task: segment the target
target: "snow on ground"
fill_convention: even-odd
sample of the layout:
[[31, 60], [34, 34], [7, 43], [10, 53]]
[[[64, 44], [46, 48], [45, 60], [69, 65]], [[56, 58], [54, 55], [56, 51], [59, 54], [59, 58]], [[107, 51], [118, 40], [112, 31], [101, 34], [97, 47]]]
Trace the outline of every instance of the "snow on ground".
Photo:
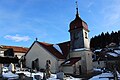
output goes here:
[[[114, 77], [112, 73], [113, 72], [108, 72], [110, 73], [103, 73], [99, 75], [95, 76], [88, 80], [109, 80], [109, 78], [112, 78]], [[118, 71], [116, 71], [118, 78], [118, 80], [120, 80], [120, 73], [119, 75]], [[112, 80], [113, 80], [114, 79], [112, 79]]]
[[118, 80], [120, 80], [120, 75], [118, 71], [117, 72]]
[[[13, 72], [8, 71], [8, 68], [6, 67], [3, 68], [3, 73], [2, 74], [3, 76], [8, 78], [11, 77], [18, 77], [17, 73], [18, 74], [22, 73], [26, 75], [25, 76], [29, 77], [33, 77], [33, 80], [36, 80], [34, 76], [36, 75], [40, 75], [41, 79], [43, 79], [43, 75], [45, 75], [41, 72], [31, 73], [28, 71], [20, 71], [20, 70], [17, 66], [16, 69], [16, 74], [11, 73]], [[51, 77], [48, 79], [46, 80], [60, 80], [55, 78], [57, 78], [57, 75], [55, 74], [51, 74]], [[66, 77], [63, 79], [68, 80], [81, 80], [83, 79], [77, 78], [75, 78], [71, 76], [70, 77]]]
[[17, 71], [16, 73], [18, 74], [23, 73], [28, 77], [33, 77], [33, 79], [33, 80], [37, 80], [34, 78], [35, 75], [40, 75], [41, 78], [43, 78], [43, 73], [39, 72], [35, 73], [31, 73], [27, 71]]
[[108, 76], [109, 77], [113, 77], [113, 74], [111, 73], [102, 73], [102, 74], [95, 76], [89, 79], [90, 80], [109, 80]]
[[[19, 71], [15, 73], [23, 73], [28, 77], [32, 76], [33, 78], [33, 80], [36, 80], [34, 76], [36, 75], [40, 75], [40, 76], [43, 80], [43, 73], [42, 72], [32, 73], [31, 73], [27, 71]], [[48, 79], [46, 80], [60, 80], [55, 78], [57, 78], [56, 74], [51, 74], [51, 77]], [[76, 78], [69, 76], [71, 77], [66, 77], [65, 80], [80, 80], [80, 78]]]
[[5, 73], [3, 72], [2, 76], [5, 78], [13, 78], [18, 79], [19, 75], [15, 74], [14, 74], [10, 71], [9, 71]]
[[[75, 78], [71, 76], [69, 77], [64, 78], [64, 80], [83, 80], [79, 78]], [[56, 74], [52, 74], [50, 78], [46, 80], [61, 80], [59, 79], [55, 79], [57, 78]]]

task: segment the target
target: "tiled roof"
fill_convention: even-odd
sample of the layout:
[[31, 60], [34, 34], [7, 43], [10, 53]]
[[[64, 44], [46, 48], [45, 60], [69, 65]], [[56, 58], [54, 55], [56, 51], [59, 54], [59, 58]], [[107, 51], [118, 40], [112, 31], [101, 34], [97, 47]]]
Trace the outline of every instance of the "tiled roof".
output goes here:
[[63, 53], [65, 58], [67, 58], [68, 55], [70, 50], [70, 41], [65, 42], [61, 43], [58, 44], [61, 49]]
[[28, 48], [15, 46], [6, 46], [2, 45], [1, 48], [4, 49], [13, 49], [14, 52], [19, 53], [26, 53], [28, 50]]
[[44, 47], [46, 49], [52, 54], [59, 59], [65, 59], [67, 56], [69, 52], [69, 47], [70, 41], [66, 42], [57, 44], [60, 48], [62, 51], [62, 53], [60, 53], [54, 46], [53, 48], [53, 44], [51, 44], [43, 42], [37, 42]]
[[70, 27], [69, 31], [76, 29], [78, 29], [79, 27], [79, 29], [83, 28], [88, 31], [89, 31], [88, 28], [88, 26], [86, 22], [82, 20], [79, 16], [75, 16], [77, 17], [70, 23]]
[[80, 57], [74, 57], [72, 58], [71, 58], [62, 63], [61, 65], [66, 66], [71, 66], [77, 62], [82, 58]]

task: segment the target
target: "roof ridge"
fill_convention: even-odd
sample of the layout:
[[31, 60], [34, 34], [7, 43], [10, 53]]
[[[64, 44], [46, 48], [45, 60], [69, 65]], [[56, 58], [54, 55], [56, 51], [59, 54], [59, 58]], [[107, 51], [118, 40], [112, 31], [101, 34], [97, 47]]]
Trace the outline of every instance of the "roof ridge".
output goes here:
[[64, 41], [66, 42], [57, 43], [57, 45], [67, 43], [71, 42], [69, 41]]
[[24, 48], [29, 48], [27, 47], [19, 46], [15, 46], [7, 45], [0, 45], [2, 47], [13, 47]]
[[39, 42], [38, 40], [37, 42], [44, 45], [54, 45], [49, 43], [43, 42]]

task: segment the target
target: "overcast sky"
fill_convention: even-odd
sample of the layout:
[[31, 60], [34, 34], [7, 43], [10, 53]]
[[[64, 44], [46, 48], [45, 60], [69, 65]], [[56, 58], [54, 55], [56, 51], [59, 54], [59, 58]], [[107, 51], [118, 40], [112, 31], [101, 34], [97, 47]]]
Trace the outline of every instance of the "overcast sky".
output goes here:
[[[54, 44], [63, 42], [69, 40], [69, 33], [68, 31], [69, 27], [69, 23], [73, 20], [74, 20], [76, 12], [76, 6], [75, 4], [76, 0], [0, 0], [0, 45], [6, 45], [23, 46], [30, 47], [31, 45], [34, 41], [36, 37], [37, 37], [39, 41], [44, 42], [50, 43], [54, 43]], [[107, 32], [107, 31], [111, 33], [111, 31], [116, 31], [120, 30], [120, 0], [78, 0], [78, 5], [80, 17], [86, 22], [87, 22], [90, 32], [89, 31], [89, 36], [90, 38], [101, 33], [102, 32]]]

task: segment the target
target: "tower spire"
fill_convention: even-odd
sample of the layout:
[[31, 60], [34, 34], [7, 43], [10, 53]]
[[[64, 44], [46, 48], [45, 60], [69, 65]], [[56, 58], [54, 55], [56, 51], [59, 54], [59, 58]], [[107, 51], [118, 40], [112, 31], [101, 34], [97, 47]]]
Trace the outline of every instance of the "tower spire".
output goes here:
[[76, 16], [79, 16], [78, 9], [78, 1], [76, 1]]

